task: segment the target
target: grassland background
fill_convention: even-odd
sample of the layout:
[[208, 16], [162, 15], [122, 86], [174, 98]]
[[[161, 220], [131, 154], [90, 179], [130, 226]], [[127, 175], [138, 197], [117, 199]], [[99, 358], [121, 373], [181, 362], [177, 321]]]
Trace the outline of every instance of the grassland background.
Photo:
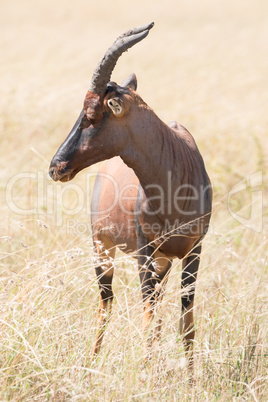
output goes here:
[[[140, 1], [65, 1], [1, 0], [0, 27], [0, 155], [0, 329], [0, 400], [142, 401], [175, 400], [268, 400], [267, 304], [268, 284], [267, 239], [268, 93], [268, 4], [265, 0], [249, 1]], [[154, 20], [155, 26], [146, 40], [121, 57], [112, 78], [119, 83], [130, 73], [135, 72], [138, 78], [138, 92], [164, 121], [176, 119], [193, 133], [204, 158], [214, 187], [213, 216], [211, 230], [206, 237], [198, 281], [195, 306], [196, 341], [195, 384], [189, 385], [186, 371], [182, 344], [177, 332], [180, 308], [180, 262], [174, 263], [162, 309], [165, 320], [161, 349], [144, 368], [141, 329], [142, 310], [139, 283], [135, 262], [119, 253], [116, 262], [117, 268], [114, 281], [115, 297], [113, 314], [98, 360], [90, 363], [88, 358], [95, 331], [98, 291], [95, 279], [90, 232], [84, 228], [89, 219], [87, 208], [91, 193], [78, 199], [73, 184], [84, 190], [87, 186], [86, 173], [98, 170], [95, 166], [81, 173], [69, 184], [52, 183], [47, 176], [50, 159], [69, 131], [80, 111], [93, 69], [103, 53], [120, 32]], [[263, 184], [255, 188], [263, 198], [263, 209], [257, 208], [258, 232], [247, 228], [234, 219], [228, 208], [250, 221], [252, 192], [249, 188], [234, 195], [228, 204], [228, 194], [236, 184], [256, 172], [261, 172]], [[27, 215], [21, 208], [34, 210]]]

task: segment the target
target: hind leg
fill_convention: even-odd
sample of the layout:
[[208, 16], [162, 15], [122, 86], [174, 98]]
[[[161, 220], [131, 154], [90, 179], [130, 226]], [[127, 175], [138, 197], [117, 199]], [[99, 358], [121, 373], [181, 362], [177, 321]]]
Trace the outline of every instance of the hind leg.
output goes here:
[[92, 356], [95, 356], [100, 350], [104, 335], [105, 330], [109, 320], [111, 314], [113, 297], [112, 284], [113, 275], [114, 271], [113, 261], [115, 254], [116, 249], [112, 243], [106, 238], [101, 240], [94, 238], [93, 240], [94, 242], [95, 250], [98, 262], [98, 265], [95, 269], [99, 286], [100, 292], [98, 313], [97, 326], [97, 331], [95, 340], [92, 351]]
[[188, 359], [188, 366], [191, 372], [193, 371], [193, 342], [195, 334], [194, 325], [193, 309], [194, 303], [195, 290], [195, 286], [200, 259], [201, 247], [199, 243], [191, 252], [182, 262], [182, 280], [181, 284], [182, 290], [182, 294], [181, 298], [182, 304], [182, 309], [180, 321], [180, 333], [183, 337], [185, 348], [186, 356]]

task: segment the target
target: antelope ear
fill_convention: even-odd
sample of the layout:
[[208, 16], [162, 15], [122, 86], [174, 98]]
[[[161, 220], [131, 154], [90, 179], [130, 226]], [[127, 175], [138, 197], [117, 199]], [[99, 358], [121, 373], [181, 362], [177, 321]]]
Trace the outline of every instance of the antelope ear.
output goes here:
[[131, 74], [125, 79], [121, 85], [123, 87], [128, 87], [134, 90], [135, 92], [137, 88], [137, 78], [135, 74], [133, 73]]
[[121, 115], [123, 110], [122, 106], [120, 104], [119, 98], [112, 98], [107, 101], [108, 106], [112, 111], [114, 115]]

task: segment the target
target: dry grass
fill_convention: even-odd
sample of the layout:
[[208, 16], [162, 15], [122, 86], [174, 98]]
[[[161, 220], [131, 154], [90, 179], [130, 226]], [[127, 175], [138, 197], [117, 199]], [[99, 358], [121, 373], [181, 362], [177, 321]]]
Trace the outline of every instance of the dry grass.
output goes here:
[[[1, 400], [107, 401], [240, 400], [266, 401], [268, 393], [268, 299], [267, 224], [268, 82], [268, 7], [265, 1], [174, 1], [158, 2], [137, 0], [131, 6], [122, 0], [97, 4], [90, 1], [10, 1], [1, 3], [1, 96], [0, 100], [1, 158], [0, 185], [2, 206], [0, 216], [0, 328], [0, 396]], [[95, 328], [98, 293], [93, 265], [88, 213], [89, 193], [77, 201], [73, 185], [87, 188], [86, 171], [80, 173], [73, 183], [63, 185], [52, 183], [47, 176], [49, 161], [77, 117], [95, 64], [111, 41], [124, 30], [152, 20], [157, 24], [146, 40], [121, 58], [112, 78], [120, 83], [131, 71], [137, 72], [140, 94], [163, 120], [177, 119], [193, 133], [204, 157], [214, 188], [214, 212], [211, 230], [206, 237], [198, 281], [195, 312], [197, 333], [195, 342], [196, 362], [195, 382], [191, 387], [188, 383], [182, 344], [177, 332], [180, 306], [180, 263], [174, 263], [162, 309], [165, 314], [161, 349], [144, 368], [141, 329], [142, 310], [139, 284], [135, 262], [119, 253], [114, 284], [116, 297], [111, 322], [104, 340], [103, 348], [96, 362], [87, 364]], [[239, 182], [255, 172], [262, 172], [263, 185], [255, 188], [263, 197], [263, 215], [257, 207], [258, 231], [250, 230], [233, 218], [228, 209], [228, 192]], [[232, 210], [248, 219], [253, 192], [248, 189], [233, 196], [229, 204]], [[14, 182], [12, 195], [10, 181], [20, 172], [29, 177]], [[27, 216], [16, 208], [37, 208]], [[93, 173], [98, 169], [94, 166], [87, 170]]]

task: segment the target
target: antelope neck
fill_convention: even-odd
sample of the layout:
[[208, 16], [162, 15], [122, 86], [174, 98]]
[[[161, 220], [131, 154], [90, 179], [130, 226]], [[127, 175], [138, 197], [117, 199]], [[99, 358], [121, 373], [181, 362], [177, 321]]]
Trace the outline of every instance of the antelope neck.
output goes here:
[[186, 150], [182, 140], [175, 134], [171, 128], [166, 125], [151, 111], [150, 114], [150, 121], [146, 125], [141, 122], [148, 121], [148, 117], [139, 119], [139, 122], [135, 124], [135, 127], [130, 127], [129, 136], [129, 144], [120, 156], [127, 165], [133, 169], [145, 191], [151, 185], [159, 185], [166, 192], [171, 180], [174, 185], [179, 186], [183, 184], [191, 184], [191, 178], [187, 172], [192, 171], [192, 162]]

